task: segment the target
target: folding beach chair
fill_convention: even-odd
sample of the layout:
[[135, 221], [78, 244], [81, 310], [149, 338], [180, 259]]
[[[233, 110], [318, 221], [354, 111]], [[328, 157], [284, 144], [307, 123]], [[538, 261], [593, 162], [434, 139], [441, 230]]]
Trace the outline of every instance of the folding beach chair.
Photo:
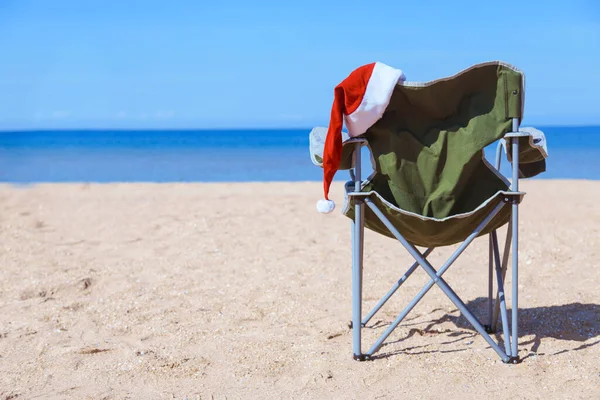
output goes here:
[[[395, 75], [388, 101], [384, 98], [382, 110], [361, 134], [355, 136], [343, 133], [341, 153], [335, 158], [337, 169], [350, 170], [351, 181], [347, 182], [343, 214], [352, 219], [352, 319], [354, 359], [362, 361], [372, 358], [388, 337], [435, 284], [447, 295], [474, 328], [489, 344], [505, 363], [519, 363], [518, 344], [518, 212], [524, 193], [519, 190], [519, 179], [531, 177], [544, 171], [547, 154], [546, 140], [542, 132], [532, 128], [518, 128], [523, 117], [524, 93], [524, 74], [514, 67], [498, 61], [473, 66], [453, 76], [426, 83], [405, 82]], [[380, 234], [397, 239], [416, 261], [369, 313], [363, 317], [362, 304], [363, 240], [365, 227]], [[479, 321], [442, 277], [473, 240], [481, 235], [488, 235], [489, 247], [488, 317], [485, 324]], [[361, 346], [361, 330], [419, 266], [424, 269], [431, 279], [365, 353]], [[332, 132], [331, 128], [315, 128], [310, 134], [310, 150], [313, 163], [321, 167], [326, 163], [327, 137]], [[426, 258], [435, 248], [461, 243], [447, 261], [437, 270]], [[510, 253], [512, 257], [511, 325], [508, 316], [504, 284]], [[362, 180], [361, 149], [368, 146], [374, 171], [366, 180]], [[499, 171], [503, 151], [512, 165], [512, 181], [507, 180]], [[498, 141], [495, 168], [485, 159], [484, 148]], [[502, 322], [504, 349], [489, 334], [496, 331], [499, 316]], [[504, 251], [500, 252], [496, 230], [508, 224]], [[346, 126], [351, 128], [357, 122], [344, 115]], [[493, 290], [493, 276], [497, 281], [497, 291]], [[422, 251], [415, 246], [427, 248]]]

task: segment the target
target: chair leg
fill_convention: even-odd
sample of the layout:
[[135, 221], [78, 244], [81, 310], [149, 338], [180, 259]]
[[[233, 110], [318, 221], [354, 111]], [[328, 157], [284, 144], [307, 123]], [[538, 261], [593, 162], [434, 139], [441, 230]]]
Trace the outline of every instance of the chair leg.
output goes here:
[[[507, 233], [505, 241], [505, 246], [502, 254], [503, 254], [500, 277], [502, 282], [504, 282], [508, 266], [508, 261], [511, 248], [512, 240], [512, 222], [509, 222]], [[497, 329], [498, 318], [500, 313], [500, 295], [499, 290], [496, 295], [496, 301], [494, 302], [493, 319], [492, 317], [491, 331], [496, 333]], [[499, 279], [498, 277], [497, 282], [501, 281]], [[497, 235], [496, 240], [497, 242]]]
[[488, 276], [488, 324], [484, 326], [487, 333], [492, 333], [493, 317], [493, 269], [494, 271], [493, 264], [494, 261], [493, 256], [493, 252], [492, 235], [490, 232], [489, 237], [489, 248], [488, 257], [489, 261]]
[[[514, 202], [512, 205], [512, 264], [512, 317], [512, 341], [511, 362], [515, 363], [519, 362], [518, 349], [518, 206], [518, 202]], [[511, 190], [518, 193], [519, 187], [519, 138], [515, 136], [512, 140], [512, 175]], [[513, 121], [513, 131], [518, 131], [519, 121], [515, 118]]]
[[511, 295], [512, 299], [512, 305], [511, 309], [512, 315], [512, 337], [511, 362], [515, 363], [519, 361], [518, 350], [518, 204], [513, 204], [512, 207], [512, 280], [512, 291]]
[[[352, 226], [352, 319], [353, 341], [353, 356], [355, 360], [364, 361], [366, 358], [361, 349], [361, 331], [362, 327], [361, 323], [362, 315], [362, 284], [363, 262], [364, 226], [364, 211], [365, 205], [363, 199], [355, 198], [354, 201], [355, 214]], [[355, 192], [360, 192], [361, 188], [361, 143], [356, 143], [353, 155], [355, 164], [353, 178]]]
[[362, 326], [361, 322], [362, 314], [362, 282], [363, 264], [364, 222], [364, 203], [360, 200], [355, 201], [355, 217], [352, 224], [353, 231], [352, 236], [353, 240], [352, 247], [352, 319], [353, 341], [353, 356], [355, 360], [364, 361], [366, 358], [361, 349], [361, 332]]
[[503, 332], [504, 337], [505, 351], [510, 361], [511, 349], [511, 339], [509, 327], [505, 296], [504, 283], [504, 278], [500, 263], [500, 257], [496, 232], [495, 231], [491, 233], [494, 257], [498, 292], [498, 306], [501, 315]]

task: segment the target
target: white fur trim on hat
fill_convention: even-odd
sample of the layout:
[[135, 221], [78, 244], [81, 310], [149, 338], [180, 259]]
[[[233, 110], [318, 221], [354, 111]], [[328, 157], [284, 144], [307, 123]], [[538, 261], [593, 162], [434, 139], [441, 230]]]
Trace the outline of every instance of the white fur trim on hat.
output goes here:
[[402, 71], [391, 67], [377, 61], [369, 80], [362, 100], [358, 108], [350, 114], [344, 116], [346, 126], [351, 137], [359, 136], [364, 133], [382, 117], [389, 103], [395, 87], [398, 82], [406, 79]]
[[318, 212], [326, 214], [331, 213], [335, 208], [335, 202], [331, 200], [321, 199], [317, 201], [317, 208]]

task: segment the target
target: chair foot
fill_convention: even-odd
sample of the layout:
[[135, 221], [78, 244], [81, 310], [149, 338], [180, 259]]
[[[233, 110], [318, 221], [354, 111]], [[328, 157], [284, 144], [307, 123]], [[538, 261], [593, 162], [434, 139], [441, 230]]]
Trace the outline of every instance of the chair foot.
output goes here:
[[370, 361], [371, 359], [369, 355], [363, 354], [358, 355], [354, 354], [353, 357], [354, 360], [359, 361]]
[[507, 361], [504, 361], [504, 363], [509, 364], [519, 364], [521, 361], [520, 357], [518, 356], [514, 357], [510, 357]]
[[487, 325], [483, 325], [484, 329], [486, 333], [490, 334], [495, 332], [492, 328], [491, 326], [486, 324]]

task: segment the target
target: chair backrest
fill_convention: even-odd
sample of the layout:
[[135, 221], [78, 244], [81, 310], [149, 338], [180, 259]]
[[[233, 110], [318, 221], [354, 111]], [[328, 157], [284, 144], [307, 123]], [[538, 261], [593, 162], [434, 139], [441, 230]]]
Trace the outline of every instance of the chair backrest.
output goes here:
[[512, 118], [522, 119], [524, 102], [524, 74], [514, 67], [500, 62], [491, 62], [476, 65], [451, 77], [425, 83], [415, 83], [407, 82], [397, 85], [384, 116], [364, 134], [369, 143], [375, 162], [376, 173], [365, 189], [376, 191], [391, 203], [405, 210], [433, 218], [444, 218], [473, 210], [498, 191], [506, 189], [508, 182], [488, 164], [484, 156], [484, 148], [512, 130]]

